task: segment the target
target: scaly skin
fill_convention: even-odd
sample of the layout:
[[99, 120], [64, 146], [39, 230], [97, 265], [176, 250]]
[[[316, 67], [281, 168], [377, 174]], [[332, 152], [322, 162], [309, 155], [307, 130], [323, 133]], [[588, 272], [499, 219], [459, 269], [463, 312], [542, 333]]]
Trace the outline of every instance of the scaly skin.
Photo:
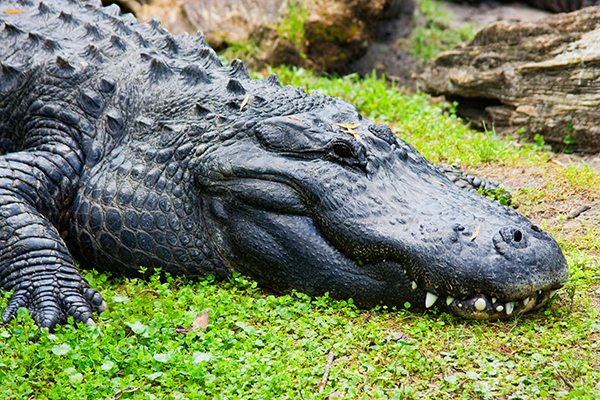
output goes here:
[[[299, 290], [314, 296], [328, 292], [335, 298], [352, 298], [364, 308], [379, 304], [422, 310], [432, 305], [468, 318], [500, 318], [540, 307], [568, 278], [567, 264], [557, 242], [514, 211], [462, 189], [384, 126], [363, 119], [353, 106], [337, 99], [280, 86], [276, 76], [253, 81], [239, 60], [224, 68], [201, 36], [170, 36], [156, 21], [140, 24], [131, 15], [121, 16], [116, 7], [101, 8], [99, 2], [21, 0], [0, 4], [0, 227], [0, 288], [13, 293], [2, 320], [8, 322], [20, 307], [27, 307], [39, 326], [51, 328], [72, 316], [76, 322], [93, 324], [93, 314], [107, 307], [100, 294], [89, 286], [74, 265], [73, 256], [85, 266], [131, 276], [139, 275], [139, 266], [194, 278], [211, 274], [222, 280], [238, 271], [279, 292]], [[488, 188], [490, 184], [462, 176], [475, 187]]]

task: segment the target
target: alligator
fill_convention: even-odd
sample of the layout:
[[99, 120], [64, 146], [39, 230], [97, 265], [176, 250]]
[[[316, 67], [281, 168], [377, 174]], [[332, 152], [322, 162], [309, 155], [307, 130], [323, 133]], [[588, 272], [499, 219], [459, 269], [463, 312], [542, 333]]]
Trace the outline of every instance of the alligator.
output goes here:
[[[122, 15], [117, 5], [104, 8], [98, 0], [13, 0], [0, 4], [0, 288], [12, 293], [1, 319], [7, 323], [25, 306], [39, 327], [51, 328], [72, 321], [94, 326], [94, 314], [108, 307], [101, 294], [90, 286], [75, 264], [126, 276], [141, 276], [140, 267], [193, 279], [209, 276], [224, 280], [239, 272], [278, 292], [300, 291], [312, 296], [327, 294], [336, 299], [352, 299], [360, 308], [378, 305], [421, 311], [433, 308], [471, 319], [504, 318], [541, 307], [568, 280], [568, 267], [561, 249], [551, 236], [510, 208], [455, 185], [449, 176], [392, 133], [390, 127], [364, 119], [354, 107], [339, 99], [281, 85], [275, 74], [265, 79], [252, 79], [239, 59], [224, 67], [201, 34], [172, 36], [155, 20], [140, 24], [131, 14]], [[471, 188], [489, 186], [483, 180], [470, 178]]]

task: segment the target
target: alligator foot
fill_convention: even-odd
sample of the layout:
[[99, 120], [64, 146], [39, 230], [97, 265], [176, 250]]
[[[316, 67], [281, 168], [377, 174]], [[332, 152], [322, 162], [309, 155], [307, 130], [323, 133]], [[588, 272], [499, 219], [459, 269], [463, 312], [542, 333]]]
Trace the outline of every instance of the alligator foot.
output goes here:
[[73, 317], [75, 323], [84, 323], [89, 326], [94, 326], [93, 312], [101, 313], [106, 310], [107, 306], [100, 293], [90, 287], [86, 281], [75, 268], [62, 266], [45, 266], [46, 270], [55, 268], [56, 272], [49, 275], [43, 274], [24, 277], [13, 289], [13, 294], [2, 316], [2, 322], [5, 324], [15, 317], [18, 309], [22, 307], [27, 308], [33, 318], [40, 327], [46, 328], [52, 331], [57, 324], [66, 324], [68, 317]]

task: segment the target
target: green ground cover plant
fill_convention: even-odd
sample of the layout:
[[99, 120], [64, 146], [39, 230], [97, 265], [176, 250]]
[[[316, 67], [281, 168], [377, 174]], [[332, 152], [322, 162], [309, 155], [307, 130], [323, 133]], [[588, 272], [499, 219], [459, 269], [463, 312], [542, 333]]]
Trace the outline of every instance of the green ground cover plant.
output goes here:
[[[431, 160], [481, 170], [535, 169], [544, 179], [544, 186], [514, 193], [521, 205], [519, 210], [550, 231], [564, 248], [571, 270], [571, 280], [543, 310], [504, 321], [467, 321], [444, 314], [416, 314], [384, 307], [360, 311], [349, 301], [335, 301], [327, 297], [313, 299], [299, 293], [276, 296], [241, 275], [227, 282], [214, 282], [211, 278], [191, 283], [174, 276], [161, 283], [156, 275], [147, 280], [127, 279], [86, 271], [91, 285], [101, 290], [110, 308], [97, 319], [97, 328], [62, 326], [53, 334], [37, 329], [24, 308], [16, 320], [0, 330], [0, 399], [326, 399], [330, 394], [347, 399], [540, 399], [592, 399], [600, 397], [600, 311], [599, 217], [570, 232], [562, 220], [545, 216], [548, 202], [569, 200], [584, 192], [587, 197], [600, 194], [600, 179], [589, 168], [563, 167], [546, 162], [553, 155], [535, 147], [467, 129], [452, 113], [451, 105], [433, 102], [424, 94], [408, 95], [375, 77], [315, 77], [308, 71], [285, 68], [275, 70], [283, 83], [303, 87], [308, 91], [340, 96], [356, 105], [365, 116], [390, 125]], [[189, 328], [197, 315], [210, 311], [208, 326], [181, 335], [178, 326]], [[326, 385], [321, 382], [328, 354], [332, 351], [334, 358]], [[7, 294], [0, 301], [2, 309], [9, 299]]]
[[[454, 114], [454, 106], [418, 93], [413, 95], [374, 76], [316, 77], [309, 71], [284, 67], [264, 73], [276, 72], [282, 83], [303, 87], [308, 91], [337, 96], [355, 105], [366, 118], [386, 124], [433, 162], [457, 166], [501, 182], [515, 182], [513, 195], [519, 211], [552, 234], [564, 250], [572, 272], [568, 283], [543, 310], [502, 321], [466, 321], [447, 314], [416, 314], [384, 307], [368, 310], [357, 309], [351, 301], [334, 301], [326, 296], [314, 299], [300, 293], [277, 296], [241, 275], [222, 283], [209, 278], [192, 283], [178, 277], [131, 279], [84, 271], [91, 285], [101, 291], [110, 309], [97, 318], [96, 328], [61, 326], [53, 333], [38, 329], [23, 308], [14, 322], [0, 328], [0, 399], [334, 399], [600, 399], [600, 218], [596, 213], [579, 219], [567, 219], [568, 211], [585, 202], [595, 204], [600, 196], [600, 177], [588, 167], [553, 163], [556, 154], [549, 152], [541, 137], [530, 144], [496, 136], [492, 126], [485, 132], [470, 131]], [[425, 60], [442, 47], [424, 43], [414, 54]], [[190, 330], [197, 316], [209, 311], [208, 323]], [[333, 351], [333, 360], [326, 384], [322, 383], [327, 357]], [[5, 308], [10, 294], [0, 295], [0, 310]], [[524, 176], [535, 178], [535, 185], [521, 183]], [[435, 7], [427, 0], [421, 1], [421, 7]]]
[[433, 0], [419, 0], [417, 8], [413, 17], [414, 28], [410, 36], [406, 39], [402, 40], [402, 47], [423, 64], [435, 56], [440, 52], [454, 48], [459, 43], [464, 42], [473, 38], [476, 32], [472, 24], [464, 24], [456, 23], [449, 12], [440, 7], [440, 2]]

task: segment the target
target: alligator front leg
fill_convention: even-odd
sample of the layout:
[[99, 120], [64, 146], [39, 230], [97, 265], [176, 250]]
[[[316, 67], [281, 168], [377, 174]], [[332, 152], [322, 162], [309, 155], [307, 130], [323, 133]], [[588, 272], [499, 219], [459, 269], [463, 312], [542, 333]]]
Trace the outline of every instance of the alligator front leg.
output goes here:
[[27, 308], [38, 326], [52, 329], [57, 324], [64, 324], [71, 315], [75, 322], [93, 324], [93, 311], [100, 312], [107, 307], [102, 296], [87, 283], [78, 270], [64, 242], [55, 226], [72, 200], [75, 185], [82, 167], [81, 157], [66, 145], [54, 145], [47, 151], [34, 150], [8, 154], [0, 158], [0, 288], [5, 291], [12, 291], [12, 296], [2, 316], [3, 323], [9, 323], [21, 306]]

